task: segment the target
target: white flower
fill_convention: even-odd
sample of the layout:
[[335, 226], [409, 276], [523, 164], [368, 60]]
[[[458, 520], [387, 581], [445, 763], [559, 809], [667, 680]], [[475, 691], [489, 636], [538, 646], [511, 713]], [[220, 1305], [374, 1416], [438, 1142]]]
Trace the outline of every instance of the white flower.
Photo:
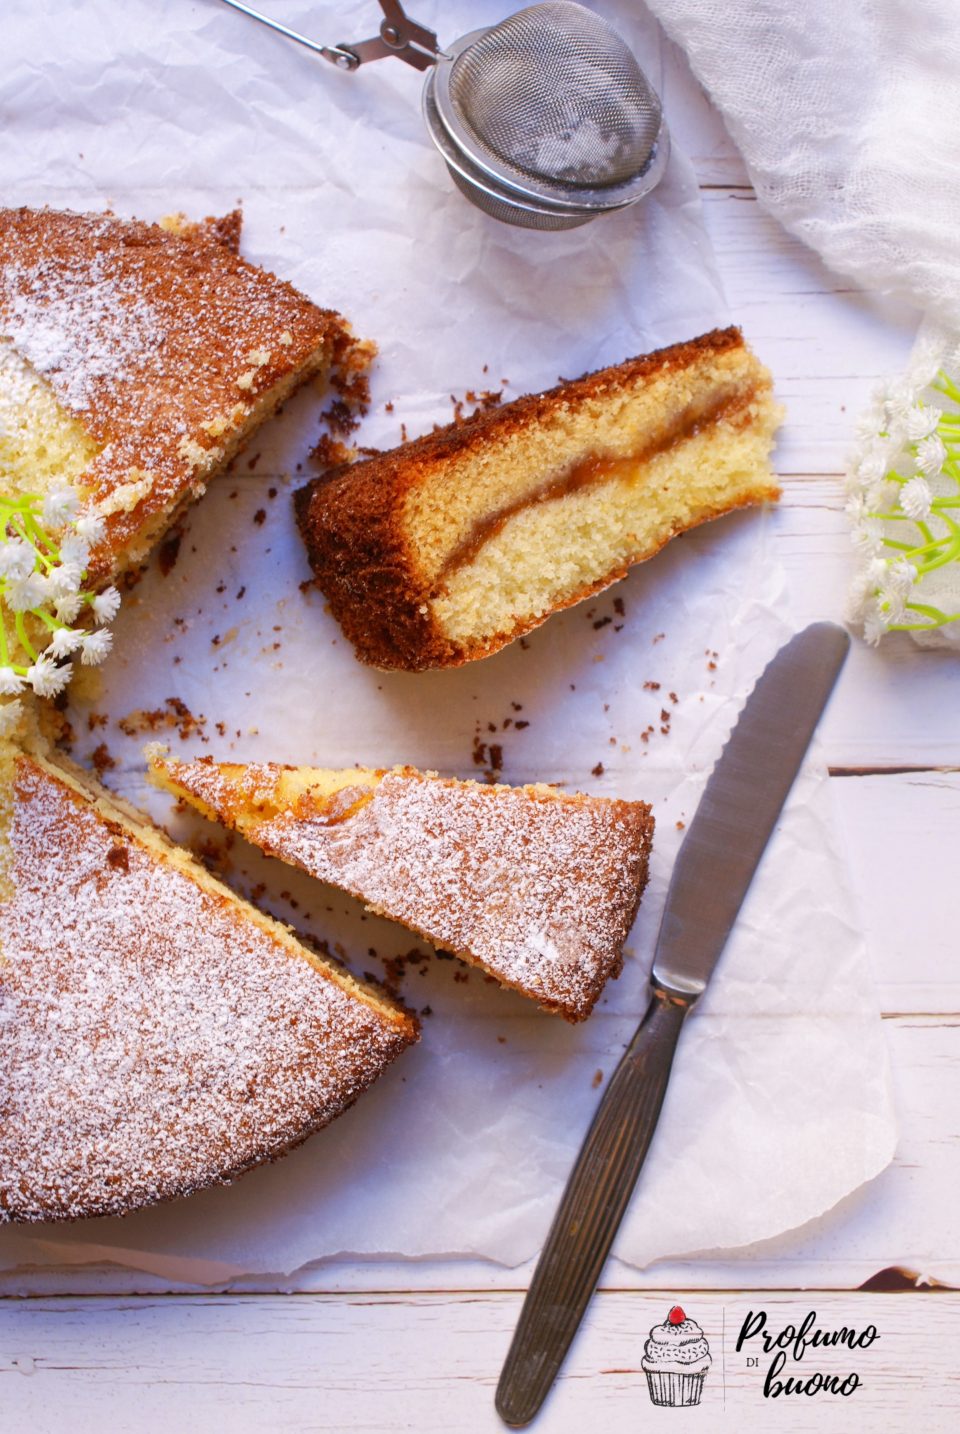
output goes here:
[[79, 506], [79, 501], [76, 493], [67, 486], [53, 490], [44, 500], [42, 507], [42, 521], [46, 527], [60, 528], [75, 517]]
[[930, 385], [936, 377], [943, 359], [943, 341], [928, 337], [917, 342], [908, 364], [907, 373], [908, 381], [918, 389], [922, 389]]
[[942, 440], [938, 435], [934, 434], [922, 440], [917, 446], [916, 459], [918, 469], [928, 477], [933, 477], [941, 471], [943, 463], [947, 456], [947, 451]]
[[115, 587], [110, 587], [96, 597], [91, 604], [97, 624], [105, 624], [113, 621], [119, 610], [121, 602], [120, 594]]
[[879, 557], [873, 557], [854, 576], [849, 589], [847, 603], [847, 616], [850, 621], [856, 622], [861, 621], [864, 613], [871, 605], [879, 589], [887, 580], [889, 563], [884, 559]]
[[879, 436], [885, 426], [885, 415], [884, 404], [875, 398], [867, 409], [862, 412], [858, 418], [855, 427], [856, 436], [860, 442], [866, 443]]
[[82, 606], [82, 597], [77, 593], [70, 593], [57, 599], [54, 603], [54, 611], [59, 622], [72, 623], [79, 614]]
[[70, 565], [78, 565], [82, 570], [86, 568], [90, 553], [90, 545], [88, 541], [77, 534], [69, 534], [64, 540], [60, 547], [60, 559], [63, 564]]
[[50, 654], [57, 659], [61, 659], [71, 656], [81, 645], [85, 635], [84, 630], [64, 627], [55, 630], [49, 648]]
[[883, 528], [880, 520], [873, 518], [865, 520], [860, 526], [854, 529], [851, 536], [854, 546], [863, 552], [873, 557], [878, 552], [883, 540]]
[[33, 549], [20, 539], [15, 537], [0, 541], [0, 577], [15, 582], [26, 578], [34, 571], [35, 557]]
[[39, 574], [32, 572], [27, 577], [10, 585], [4, 595], [5, 601], [12, 612], [24, 612], [41, 606], [46, 599], [46, 582]]
[[942, 410], [934, 405], [925, 406], [921, 405], [916, 405], [908, 412], [904, 424], [905, 435], [909, 441], [918, 443], [934, 433], [942, 415]]
[[929, 517], [932, 505], [933, 495], [926, 478], [916, 475], [907, 482], [901, 490], [899, 500], [902, 511], [915, 522], [923, 522]]
[[849, 587], [845, 609], [845, 616], [848, 621], [857, 623], [862, 621], [865, 606], [869, 598], [873, 597], [874, 587], [867, 582], [864, 572], [859, 572], [854, 578]]
[[906, 378], [899, 378], [887, 386], [885, 396], [885, 410], [889, 427], [897, 427], [905, 421], [907, 415], [915, 402], [915, 390]]
[[866, 520], [869, 510], [869, 506], [864, 495], [860, 492], [854, 492], [848, 499], [845, 505], [845, 512], [854, 525], [858, 525]]
[[59, 666], [44, 653], [27, 669], [26, 680], [40, 697], [53, 697], [65, 688], [72, 674], [72, 668], [70, 664]]
[[12, 701], [5, 704], [0, 705], [0, 737], [5, 737], [11, 735], [18, 725], [19, 721], [23, 714], [23, 707], [20, 701]]
[[108, 630], [101, 628], [94, 632], [85, 634], [82, 644], [81, 661], [84, 665], [96, 666], [103, 662], [111, 648], [113, 639], [111, 634]]
[[79, 592], [82, 583], [83, 571], [77, 563], [60, 563], [51, 572], [48, 577], [48, 587], [51, 599], [68, 597]]
[[900, 556], [889, 566], [888, 577], [890, 582], [900, 591], [908, 596], [918, 579], [918, 569], [905, 558]]
[[871, 645], [877, 645], [880, 639], [887, 630], [887, 624], [884, 616], [878, 608], [874, 609], [866, 614], [863, 621], [865, 640]]
[[902, 558], [890, 565], [880, 588], [879, 599], [881, 605], [886, 611], [887, 624], [901, 621], [904, 615], [904, 610], [918, 576], [917, 569]]
[[863, 485], [868, 487], [875, 484], [885, 477], [889, 463], [890, 450], [888, 444], [883, 439], [876, 439], [865, 447], [855, 464], [855, 475]]
[[105, 533], [105, 522], [101, 517], [91, 514], [85, 514], [75, 524], [77, 534], [90, 545], [100, 542]]
[[0, 666], [0, 696], [15, 696], [23, 690], [24, 680], [10, 665]]
[[42, 571], [37, 571], [30, 580], [37, 600], [33, 605], [35, 608], [47, 605], [53, 601], [56, 595], [50, 576]]
[[881, 589], [879, 596], [879, 601], [883, 614], [884, 621], [887, 625], [900, 622], [904, 615], [906, 597], [895, 587]]

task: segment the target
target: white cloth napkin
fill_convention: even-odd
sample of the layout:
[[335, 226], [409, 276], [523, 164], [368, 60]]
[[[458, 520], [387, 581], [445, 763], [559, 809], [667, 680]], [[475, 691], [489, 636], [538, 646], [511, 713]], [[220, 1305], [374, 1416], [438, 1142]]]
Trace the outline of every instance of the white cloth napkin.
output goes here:
[[[693, 69], [721, 111], [745, 161], [760, 201], [794, 234], [815, 249], [830, 266], [866, 287], [897, 294], [918, 306], [937, 329], [937, 344], [943, 356], [956, 349], [960, 328], [960, 188], [956, 181], [960, 154], [960, 26], [956, 0], [738, 0], [648, 0], [670, 36], [686, 50]], [[950, 612], [960, 611], [960, 563], [945, 566], [913, 596]], [[960, 621], [911, 634], [924, 645], [960, 648]], [[852, 613], [863, 620], [865, 587], [854, 580]], [[859, 492], [854, 459], [851, 474], [854, 492]]]
[[820, 253], [829, 265], [865, 286], [895, 292], [960, 329], [960, 186], [957, 181], [960, 146], [960, 11], [952, 0], [737, 0], [647, 0], [669, 34], [687, 52], [692, 68], [721, 112], [743, 156], [760, 199], [787, 229]]

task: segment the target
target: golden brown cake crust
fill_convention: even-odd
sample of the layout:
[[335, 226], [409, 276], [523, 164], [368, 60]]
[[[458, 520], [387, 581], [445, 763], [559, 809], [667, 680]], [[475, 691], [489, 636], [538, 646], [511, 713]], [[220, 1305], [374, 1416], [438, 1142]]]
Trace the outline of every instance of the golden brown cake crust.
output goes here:
[[94, 555], [95, 576], [105, 578], [117, 567], [120, 554], [143, 557], [137, 539], [153, 541], [184, 501], [196, 496], [247, 435], [299, 383], [327, 367], [350, 336], [339, 315], [317, 307], [287, 283], [239, 258], [234, 251], [239, 237], [239, 214], [172, 232], [157, 225], [99, 215], [23, 208], [0, 210], [0, 333], [51, 384], [61, 405], [79, 420], [101, 450], [84, 477], [91, 503], [107, 521], [107, 536]]
[[634, 922], [646, 881], [654, 823], [648, 804], [528, 787], [489, 785], [434, 776], [407, 766], [378, 774], [379, 781], [342, 787], [333, 798], [317, 802], [308, 788], [292, 808], [278, 809], [276, 800], [283, 774], [296, 770], [275, 764], [251, 764], [238, 769], [203, 758], [189, 763], [155, 760], [154, 770], [168, 789], [195, 799], [203, 811], [234, 827], [267, 852], [351, 893], [379, 915], [402, 923], [437, 947], [476, 963], [500, 982], [574, 1022], [588, 1017], [607, 980], [620, 973], [624, 942]]
[[[730, 326], [561, 384], [543, 393], [523, 396], [501, 408], [482, 410], [464, 422], [452, 424], [397, 448], [351, 465], [342, 465], [305, 486], [294, 495], [297, 518], [317, 583], [361, 660], [380, 667], [413, 670], [456, 665], [491, 654], [544, 619], [525, 620], [483, 642], [452, 644], [435, 621], [406, 536], [402, 512], [407, 495], [429, 474], [454, 458], [473, 453], [524, 429], [545, 422], [559, 410], [614, 395], [632, 385], [669, 372], [680, 372], [707, 358], [746, 348], [740, 329]], [[629, 564], [623, 564], [578, 589], [553, 609], [573, 605], [624, 575]], [[757, 497], [716, 507], [697, 521], [718, 516]], [[771, 481], [760, 496], [777, 498], [778, 490]]]
[[251, 1166], [280, 1156], [351, 1105], [417, 1033], [408, 1014], [343, 979], [252, 909], [198, 871], [182, 852], [176, 869], [113, 808], [28, 753], [3, 759], [14, 803], [5, 805], [0, 876], [0, 1222], [74, 1219], [120, 1213], [229, 1181]]

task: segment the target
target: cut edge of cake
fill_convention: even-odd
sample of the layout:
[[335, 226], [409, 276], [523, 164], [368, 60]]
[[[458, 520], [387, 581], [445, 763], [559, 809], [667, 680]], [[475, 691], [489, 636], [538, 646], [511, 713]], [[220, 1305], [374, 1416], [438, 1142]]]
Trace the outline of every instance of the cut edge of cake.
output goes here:
[[[373, 984], [358, 980], [299, 941], [288, 927], [244, 901], [124, 800], [110, 792], [31, 731], [17, 741], [0, 740], [0, 1003], [0, 1047], [8, 1045], [0, 1093], [0, 1221], [67, 1220], [117, 1214], [232, 1181], [250, 1168], [281, 1157], [348, 1108], [419, 1033], [417, 1019]], [[64, 1062], [72, 1058], [99, 1060], [98, 1028], [111, 1040], [110, 1009], [98, 1007], [98, 979], [111, 986], [110, 958], [101, 950], [73, 951], [71, 892], [44, 889], [44, 861], [22, 855], [28, 841], [16, 823], [31, 816], [28, 789], [65, 814], [91, 848], [110, 847], [98, 868], [96, 900], [111, 931], [110, 898], [99, 895], [131, 877], [170, 898], [172, 925], [183, 902], [234, 937], [216, 950], [217, 973], [199, 969], [197, 963], [214, 961], [214, 948], [194, 956], [187, 932], [159, 932], [143, 912], [139, 955], [131, 955], [131, 990], [143, 982], [143, 1002], [156, 993], [201, 1026], [207, 1017], [197, 993], [224, 990], [232, 975], [242, 983], [228, 1001], [230, 1022], [263, 1016], [262, 1032], [213, 1031], [208, 1054], [206, 1028], [197, 1035], [200, 1061], [220, 1080], [216, 1042], [220, 1040], [225, 1088], [233, 1078], [228, 1062], [249, 1071], [248, 1094], [232, 1092], [231, 1128], [217, 1133], [210, 1152], [184, 1147], [178, 1125], [188, 1125], [188, 1103], [171, 1126], [169, 1155], [163, 1140], [123, 1189], [123, 1173], [98, 1169], [99, 1152], [122, 1138], [125, 1119], [133, 1128], [141, 1112], [130, 1110], [118, 1090], [113, 1121], [94, 1138], [86, 1128], [93, 1117], [82, 1099], [55, 1119]], [[61, 1052], [45, 1091], [28, 1091], [18, 1106], [16, 1080], [42, 1081], [45, 1033], [77, 1021], [76, 1051]], [[179, 1047], [173, 1030], [157, 1071], [155, 1084], [162, 1086]], [[18, 1132], [36, 1167], [17, 1148], [16, 1112], [34, 1108], [31, 1130]], [[171, 991], [160, 980], [165, 940], [175, 953]], [[53, 835], [50, 865], [62, 857], [66, 883], [80, 880]], [[132, 1055], [134, 1077], [147, 1101], [153, 1082]], [[38, 1041], [35, 1071], [30, 1051], [18, 1066], [17, 1039]], [[24, 951], [17, 945], [33, 921], [43, 938]], [[34, 1126], [49, 1118], [53, 1132], [48, 1141]], [[58, 962], [38, 949], [45, 942], [62, 952]], [[85, 1148], [67, 1150], [72, 1128]], [[17, 1021], [35, 1022], [41, 1031], [17, 1029]], [[69, 848], [74, 837], [61, 831], [61, 843]], [[77, 1070], [78, 1092], [89, 1072]], [[189, 961], [176, 943], [190, 945]]]
[[341, 365], [347, 374], [368, 364], [374, 347], [355, 339], [346, 321], [239, 255], [240, 213], [194, 223], [177, 214], [154, 225], [113, 215], [25, 209], [0, 211], [0, 365], [8, 391], [27, 395], [39, 432], [17, 445], [7, 440], [5, 483], [14, 490], [45, 492], [65, 481], [79, 493], [88, 512], [106, 524], [106, 535], [92, 555], [91, 574], [99, 585], [142, 563], [158, 540], [297, 388]]
[[217, 762], [207, 756], [191, 762], [174, 761], [156, 745], [147, 748], [150, 781], [210, 819], [232, 828], [262, 850], [350, 893], [372, 912], [402, 924], [438, 948], [462, 958], [499, 982], [573, 1022], [588, 1017], [609, 978], [620, 974], [623, 945], [635, 919], [646, 880], [654, 822], [647, 804], [564, 792], [542, 785], [513, 786], [462, 781], [409, 767], [337, 769]]
[[318, 586], [361, 659], [377, 667], [413, 670], [452, 666], [490, 655], [558, 611], [598, 592], [661, 549], [674, 535], [738, 508], [775, 500], [780, 494], [768, 462], [782, 411], [773, 399], [771, 377], [733, 327], [648, 354], [492, 409], [379, 455], [332, 470], [295, 493], [296, 514]]

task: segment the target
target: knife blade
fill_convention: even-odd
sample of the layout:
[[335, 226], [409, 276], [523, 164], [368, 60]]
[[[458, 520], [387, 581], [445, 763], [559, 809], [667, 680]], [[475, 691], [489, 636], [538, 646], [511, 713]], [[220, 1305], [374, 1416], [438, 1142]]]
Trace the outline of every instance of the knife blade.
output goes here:
[[568, 1181], [523, 1306], [497, 1389], [496, 1408], [504, 1422], [516, 1428], [530, 1422], [546, 1397], [588, 1305], [630, 1199], [655, 1132], [683, 1020], [704, 989], [721, 954], [849, 649], [849, 635], [834, 624], [817, 622], [798, 634], [777, 653], [759, 678], [715, 766], [681, 848], [670, 883], [655, 950], [648, 1008], [604, 1094]]

